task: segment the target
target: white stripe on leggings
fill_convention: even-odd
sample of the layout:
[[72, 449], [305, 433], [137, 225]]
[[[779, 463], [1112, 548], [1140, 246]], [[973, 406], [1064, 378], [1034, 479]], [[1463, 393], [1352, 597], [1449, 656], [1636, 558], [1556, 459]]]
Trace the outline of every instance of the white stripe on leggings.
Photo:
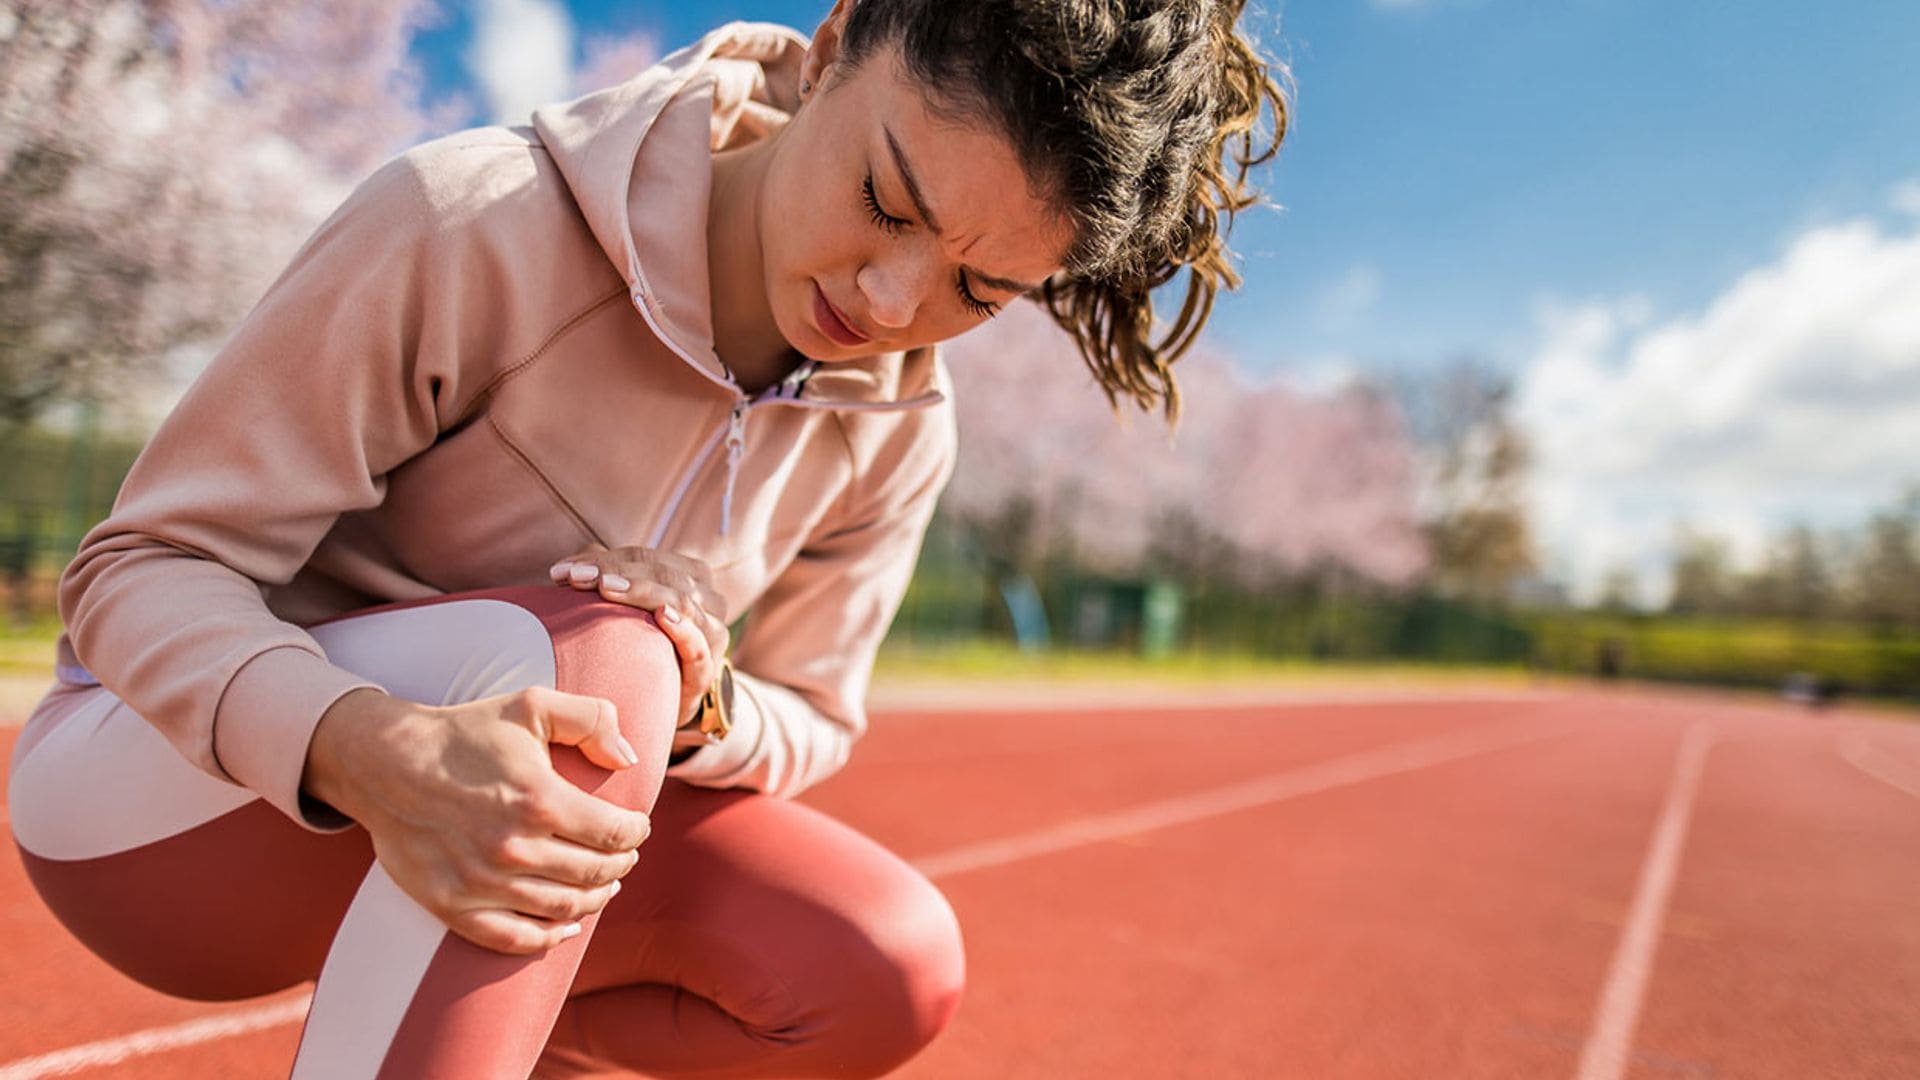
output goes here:
[[325, 961], [290, 1080], [336, 1080], [376, 1076], [404, 1016], [447, 932], [446, 927], [399, 888], [377, 862], [360, 888]]

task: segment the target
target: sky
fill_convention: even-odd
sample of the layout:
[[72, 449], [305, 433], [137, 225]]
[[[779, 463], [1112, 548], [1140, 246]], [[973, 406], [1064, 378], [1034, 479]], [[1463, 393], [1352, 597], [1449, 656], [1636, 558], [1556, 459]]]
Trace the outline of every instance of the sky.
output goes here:
[[[1294, 124], [1279, 161], [1259, 178], [1275, 204], [1248, 212], [1231, 235], [1246, 285], [1221, 303], [1207, 340], [1253, 373], [1312, 387], [1425, 370], [1469, 357], [1514, 379], [1516, 412], [1536, 442], [1532, 505], [1548, 574], [1590, 598], [1608, 569], [1634, 569], [1650, 603], [1664, 593], [1671, 543], [1681, 525], [1723, 533], [1749, 562], [1785, 524], [1854, 525], [1920, 479], [1920, 62], [1920, 3], [1868, 0], [1818, 5], [1777, 0], [1324, 0], [1250, 6], [1242, 25], [1290, 67], [1298, 87]], [[650, 0], [448, 0], [442, 19], [417, 37], [414, 50], [434, 95], [465, 97], [475, 122], [522, 117], [534, 103], [565, 96], [611, 41], [639, 38], [664, 53], [733, 18], [764, 19], [810, 30], [829, 5], [768, 0], [676, 5]]]

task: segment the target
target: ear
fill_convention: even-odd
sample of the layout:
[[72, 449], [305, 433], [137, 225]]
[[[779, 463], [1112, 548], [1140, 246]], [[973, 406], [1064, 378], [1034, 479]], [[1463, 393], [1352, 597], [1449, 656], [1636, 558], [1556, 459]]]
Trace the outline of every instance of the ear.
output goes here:
[[800, 77], [811, 86], [814, 93], [818, 92], [839, 57], [841, 38], [850, 10], [856, 0], [836, 0], [834, 6], [816, 30], [802, 62]]

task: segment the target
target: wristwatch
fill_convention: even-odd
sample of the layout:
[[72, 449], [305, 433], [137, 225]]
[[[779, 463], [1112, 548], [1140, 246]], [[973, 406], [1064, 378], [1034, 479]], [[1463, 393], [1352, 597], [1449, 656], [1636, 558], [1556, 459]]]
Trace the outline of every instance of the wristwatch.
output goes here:
[[722, 658], [717, 676], [705, 692], [693, 716], [676, 731], [673, 746], [676, 750], [710, 744], [722, 740], [731, 728], [731, 715], [734, 693], [732, 668], [730, 662]]

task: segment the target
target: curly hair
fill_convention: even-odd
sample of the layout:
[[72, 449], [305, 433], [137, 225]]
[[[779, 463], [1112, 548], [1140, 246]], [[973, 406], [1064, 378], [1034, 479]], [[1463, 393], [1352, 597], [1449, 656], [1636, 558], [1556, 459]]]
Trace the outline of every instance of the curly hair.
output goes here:
[[[1181, 398], [1170, 365], [1193, 346], [1220, 290], [1240, 285], [1224, 240], [1235, 215], [1260, 199], [1247, 183], [1248, 170], [1275, 157], [1288, 129], [1291, 83], [1285, 65], [1263, 59], [1237, 26], [1246, 0], [855, 0], [841, 35], [842, 58], [855, 66], [884, 44], [897, 47], [904, 66], [945, 112], [988, 119], [1007, 134], [1030, 177], [1071, 217], [1074, 235], [1064, 272], [1044, 284], [1039, 300], [1070, 336], [1114, 407], [1124, 398], [1177, 422]], [[1152, 293], [1186, 270], [1186, 291], [1177, 315], [1156, 338]], [[1273, 115], [1267, 138], [1256, 143], [1261, 112]]]

